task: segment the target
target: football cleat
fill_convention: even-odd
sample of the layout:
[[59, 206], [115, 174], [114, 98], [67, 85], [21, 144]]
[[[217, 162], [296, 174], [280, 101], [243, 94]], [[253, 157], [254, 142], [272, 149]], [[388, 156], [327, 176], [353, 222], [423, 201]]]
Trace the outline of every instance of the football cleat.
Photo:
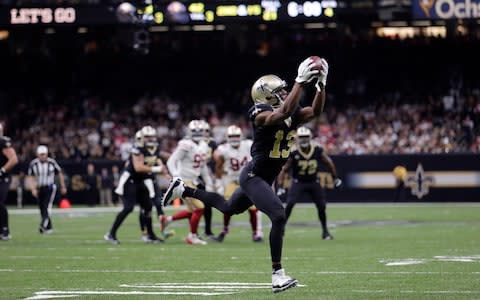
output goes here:
[[252, 238], [252, 241], [255, 242], [263, 242], [263, 237], [259, 235], [255, 234], [254, 234]]
[[286, 290], [292, 287], [294, 287], [298, 284], [298, 280], [295, 279], [285, 274], [285, 270], [283, 268], [272, 273], [272, 291], [275, 293], [281, 292]]
[[53, 229], [50, 228], [50, 229], [42, 227], [39, 227], [39, 233], [42, 234], [49, 234], [53, 233]]
[[210, 234], [204, 233], [202, 237], [200, 238], [203, 240], [207, 239], [213, 241], [217, 241], [217, 239], [214, 234]]
[[223, 231], [214, 239], [218, 242], [223, 242], [227, 234], [227, 232], [225, 231]]
[[164, 207], [169, 204], [175, 199], [177, 198], [181, 198], [183, 193], [185, 190], [184, 184], [183, 180], [179, 177], [174, 177], [171, 182], [164, 195], [162, 199], [162, 206], [165, 206]]
[[328, 232], [324, 232], [322, 235], [322, 239], [325, 240], [332, 240], [334, 239], [332, 235]]
[[175, 230], [166, 230], [161, 233], [161, 234], [164, 240], [174, 236], [175, 234]]
[[145, 243], [150, 243], [155, 244], [164, 242], [164, 240], [154, 235], [152, 236], [146, 235], [144, 235], [143, 234], [142, 239]]
[[0, 235], [0, 240], [2, 240], [6, 241], [11, 239], [11, 235], [9, 230], [8, 228], [4, 228], [2, 231], [2, 233]]
[[105, 240], [115, 245], [116, 245], [120, 244], [120, 242], [116, 237], [112, 236], [110, 232], [107, 232], [104, 236], [104, 240]]
[[207, 245], [207, 242], [199, 238], [197, 234], [189, 233], [187, 238], [186, 239], [186, 243], [194, 245]]

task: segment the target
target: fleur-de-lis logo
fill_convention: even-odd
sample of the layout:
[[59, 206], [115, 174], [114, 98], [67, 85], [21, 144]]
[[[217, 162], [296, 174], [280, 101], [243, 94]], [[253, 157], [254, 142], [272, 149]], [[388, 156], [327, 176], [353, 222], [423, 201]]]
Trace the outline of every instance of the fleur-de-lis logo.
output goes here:
[[417, 0], [419, 1], [419, 5], [420, 7], [423, 11], [426, 17], [427, 16], [429, 18], [431, 17], [430, 13], [430, 9], [432, 8], [435, 1], [436, 0]]
[[429, 190], [431, 185], [435, 182], [433, 176], [427, 176], [424, 171], [422, 164], [418, 164], [414, 176], [409, 176], [407, 180], [407, 183], [411, 190], [412, 195], [416, 195], [418, 199], [424, 198], [422, 197], [428, 194], [429, 194]]

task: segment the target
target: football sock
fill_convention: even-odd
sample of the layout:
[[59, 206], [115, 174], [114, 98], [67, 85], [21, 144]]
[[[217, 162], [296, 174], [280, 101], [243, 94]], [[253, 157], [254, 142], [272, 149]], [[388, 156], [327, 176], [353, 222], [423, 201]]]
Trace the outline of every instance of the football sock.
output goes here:
[[145, 232], [146, 226], [146, 222], [144, 217], [142, 213], [140, 213], [139, 216], [139, 220], [140, 228], [142, 232]]
[[190, 232], [196, 234], [197, 232], [199, 223], [204, 211], [204, 209], [196, 209], [192, 214], [190, 220]]
[[283, 244], [283, 240], [285, 225], [285, 218], [283, 214], [276, 214], [272, 216], [269, 216], [272, 224], [270, 233], [269, 238], [271, 255], [272, 261], [281, 261], [282, 252]]
[[8, 230], [8, 213], [5, 205], [4, 204], [0, 204], [0, 226], [3, 228], [7, 228]]
[[327, 219], [325, 210], [319, 210], [318, 213], [319, 220], [320, 220], [323, 231], [326, 232], [328, 231], [327, 226]]
[[210, 235], [212, 235], [213, 234], [211, 229], [212, 213], [212, 207], [209, 205], [205, 205], [204, 212], [205, 230], [205, 234]]
[[251, 209], [253, 210], [248, 210], [250, 217], [250, 221], [253, 234], [255, 235], [257, 231], [257, 210], [255, 209]]
[[282, 269], [281, 263], [272, 263], [272, 268], [274, 273], [275, 272], [281, 269]]
[[181, 219], [190, 218], [192, 214], [192, 213], [186, 210], [183, 210], [178, 212], [172, 216], [172, 221], [180, 220]]
[[151, 216], [145, 216], [145, 224], [147, 231], [147, 232], [150, 237], [155, 236], [154, 232], [153, 231], [152, 219]]
[[227, 208], [227, 204], [225, 198], [216, 193], [211, 192], [207, 192], [203, 190], [195, 189], [185, 186], [185, 190], [183, 194], [183, 197], [190, 197], [195, 198], [201, 201], [207, 205], [209, 205], [221, 211], [221, 212], [225, 212]]
[[231, 217], [230, 215], [224, 214], [224, 227], [223, 231], [226, 232], [228, 232], [229, 225]]
[[119, 213], [117, 215], [110, 231], [110, 233], [115, 239], [116, 237], [116, 233], [118, 229], [121, 225], [125, 219], [131, 211], [132, 210], [127, 209], [127, 210], [124, 209]]

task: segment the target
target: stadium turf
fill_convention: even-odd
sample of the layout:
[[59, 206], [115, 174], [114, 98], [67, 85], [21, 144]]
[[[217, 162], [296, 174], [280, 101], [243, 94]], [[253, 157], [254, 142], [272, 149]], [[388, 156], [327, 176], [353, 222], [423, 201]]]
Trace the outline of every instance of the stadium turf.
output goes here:
[[[53, 218], [55, 233], [41, 236], [36, 229], [40, 218], [36, 209], [31, 211], [10, 209], [13, 240], [0, 242], [0, 299], [52, 299], [56, 298], [89, 299], [318, 299], [480, 299], [480, 204], [354, 204], [331, 204], [328, 209], [330, 227], [335, 240], [323, 242], [314, 206], [296, 207], [287, 226], [283, 263], [288, 273], [299, 280], [300, 286], [279, 294], [272, 295], [269, 256], [267, 243], [252, 243], [247, 214], [234, 217], [231, 232], [222, 244], [210, 242], [207, 246], [191, 246], [182, 242], [187, 230], [186, 221], [179, 221], [174, 227], [176, 235], [163, 244], [145, 244], [141, 241], [138, 226], [138, 211], [131, 214], [117, 233], [122, 245], [115, 246], [103, 241], [103, 235], [113, 222], [114, 212], [85, 209], [59, 213], [55, 212]], [[221, 216], [214, 212], [214, 230], [218, 234]], [[268, 220], [264, 217], [264, 232], [267, 232]]]

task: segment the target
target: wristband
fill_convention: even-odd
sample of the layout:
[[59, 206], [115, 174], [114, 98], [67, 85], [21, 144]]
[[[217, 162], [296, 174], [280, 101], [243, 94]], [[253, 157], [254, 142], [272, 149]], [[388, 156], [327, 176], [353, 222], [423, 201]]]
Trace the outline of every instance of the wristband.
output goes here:
[[163, 169], [163, 167], [161, 166], [155, 166], [151, 167], [152, 174], [153, 173], [160, 173]]

